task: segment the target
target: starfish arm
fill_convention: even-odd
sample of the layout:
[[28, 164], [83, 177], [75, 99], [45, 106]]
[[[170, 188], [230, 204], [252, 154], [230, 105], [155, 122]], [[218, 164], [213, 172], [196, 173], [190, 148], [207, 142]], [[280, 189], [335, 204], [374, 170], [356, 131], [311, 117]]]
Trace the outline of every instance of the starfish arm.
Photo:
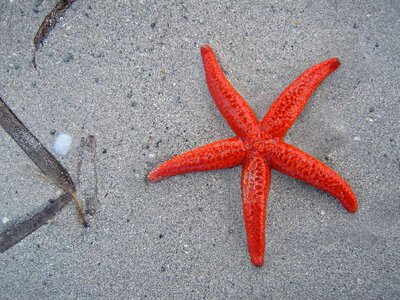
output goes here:
[[339, 67], [340, 63], [339, 59], [335, 58], [331, 58], [308, 69], [290, 84], [272, 104], [269, 110], [261, 122], [261, 130], [275, 137], [279, 137], [283, 138], [286, 133], [303, 110], [308, 100], [314, 91], [326, 77]]
[[232, 130], [240, 137], [244, 138], [253, 136], [259, 134], [259, 122], [253, 111], [242, 97], [233, 87], [229, 81], [225, 76], [220, 66], [219, 65], [211, 47], [207, 45], [201, 46], [201, 53], [203, 61], [206, 79], [210, 93], [222, 115], [227, 121]]
[[245, 150], [243, 142], [240, 138], [235, 137], [228, 139], [222, 140], [202, 146], [177, 156], [165, 162], [151, 171], [147, 176], [150, 181], [157, 181], [163, 178], [191, 172], [213, 170], [233, 167], [241, 164], [245, 156]]
[[358, 205], [356, 197], [348, 183], [338, 174], [329, 167], [310, 155], [291, 145], [282, 142], [280, 143], [271, 145], [271, 148], [267, 156], [267, 158], [272, 168], [290, 176], [303, 181], [313, 186], [330, 194], [338, 199], [346, 210], [352, 213], [356, 212]]
[[265, 240], [266, 210], [270, 181], [270, 168], [265, 158], [261, 156], [249, 156], [244, 163], [242, 173], [242, 193], [243, 211], [249, 251], [251, 260], [254, 265], [258, 267], [262, 266], [264, 262]]

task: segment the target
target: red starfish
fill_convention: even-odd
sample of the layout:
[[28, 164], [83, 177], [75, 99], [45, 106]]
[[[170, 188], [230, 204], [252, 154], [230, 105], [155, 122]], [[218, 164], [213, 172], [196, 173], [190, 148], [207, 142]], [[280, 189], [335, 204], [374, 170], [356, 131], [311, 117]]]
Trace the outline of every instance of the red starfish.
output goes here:
[[317, 159], [287, 143], [283, 141], [285, 135], [302, 111], [313, 92], [325, 78], [341, 64], [337, 58], [333, 58], [320, 63], [308, 69], [289, 85], [273, 103], [261, 123], [256, 117], [254, 113], [247, 103], [232, 86], [222, 71], [210, 46], [206, 45], [201, 47], [201, 52], [209, 91], [221, 113], [237, 136], [231, 138], [214, 142], [197, 148], [172, 158], [151, 171], [148, 175], [149, 180], [156, 181], [169, 176], [191, 172], [221, 169], [242, 165], [242, 191], [243, 211], [249, 251], [252, 263], [256, 266], [262, 266], [264, 262], [266, 213], [267, 197], [269, 192], [271, 168], [305, 182], [317, 188], [327, 192], [338, 199], [346, 210], [352, 213], [356, 212], [358, 206], [355, 194], [343, 178]]

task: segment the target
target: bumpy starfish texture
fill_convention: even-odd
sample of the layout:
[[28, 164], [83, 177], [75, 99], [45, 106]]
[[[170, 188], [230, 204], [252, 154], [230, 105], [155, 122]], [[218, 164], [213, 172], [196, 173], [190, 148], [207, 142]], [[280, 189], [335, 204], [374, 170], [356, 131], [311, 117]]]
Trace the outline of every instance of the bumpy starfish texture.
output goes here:
[[242, 165], [242, 198], [244, 219], [251, 262], [256, 266], [262, 266], [264, 262], [266, 210], [272, 168], [307, 183], [336, 197], [348, 212], [355, 213], [358, 207], [356, 196], [349, 185], [344, 179], [329, 167], [310, 155], [295, 147], [284, 142], [283, 137], [301, 113], [313, 92], [325, 78], [335, 70], [341, 64], [337, 58], [333, 58], [320, 63], [308, 69], [292, 82], [272, 104], [269, 110], [261, 122], [256, 117], [254, 113], [247, 103], [232, 86], [222, 71], [210, 46], [206, 45], [201, 47], [201, 52], [209, 91], [219, 110], [237, 136], [227, 139], [218, 141], [192, 150], [172, 158], [154, 169], [148, 175], [148, 180], [156, 181], [166, 177], [192, 172], [221, 169]]

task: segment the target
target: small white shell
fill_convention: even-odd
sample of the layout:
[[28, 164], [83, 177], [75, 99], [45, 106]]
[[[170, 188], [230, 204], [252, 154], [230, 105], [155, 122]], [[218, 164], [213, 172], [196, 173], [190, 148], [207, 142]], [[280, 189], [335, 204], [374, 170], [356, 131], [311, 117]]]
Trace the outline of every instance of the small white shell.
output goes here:
[[71, 136], [67, 134], [62, 133], [57, 135], [53, 145], [54, 151], [58, 154], [62, 156], [65, 156], [68, 152], [72, 143], [72, 138]]

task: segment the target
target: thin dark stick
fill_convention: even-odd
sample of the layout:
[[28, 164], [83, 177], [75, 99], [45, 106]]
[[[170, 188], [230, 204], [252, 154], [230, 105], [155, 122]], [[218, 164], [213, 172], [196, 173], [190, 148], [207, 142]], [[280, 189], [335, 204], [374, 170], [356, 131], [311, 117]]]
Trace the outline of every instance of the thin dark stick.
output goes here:
[[86, 203], [86, 211], [89, 215], [93, 215], [96, 213], [98, 204], [98, 179], [97, 175], [96, 158], [96, 141], [95, 136], [89, 134], [89, 138], [88, 145], [90, 149], [91, 157], [91, 164], [93, 169], [94, 185], [93, 189], [93, 194], [88, 197]]
[[58, 3], [44, 19], [39, 28], [35, 36], [33, 41], [34, 45], [34, 52], [32, 62], [35, 69], [36, 69], [36, 53], [40, 48], [43, 45], [44, 41], [48, 36], [50, 32], [55, 26], [59, 19], [65, 12], [76, 0], [63, 0]]
[[22, 219], [11, 223], [7, 227], [0, 231], [0, 251], [1, 253], [5, 251], [22, 240], [27, 236], [32, 233], [47, 222], [72, 199], [70, 194], [63, 194], [58, 198], [53, 200], [49, 200], [49, 203], [45, 206], [32, 212]]
[[85, 138], [83, 137], [81, 137], [80, 143], [80, 147], [78, 157], [77, 167], [76, 180], [76, 186], [79, 190], [79, 188], [81, 184], [81, 173], [83, 158], [83, 148], [85, 144]]
[[[77, 173], [77, 191], [83, 196], [81, 197], [85, 199], [86, 213], [93, 216], [96, 213], [98, 205], [98, 183], [96, 161], [96, 139], [94, 135], [89, 135], [87, 138], [81, 137], [79, 155], [78, 154]], [[81, 179], [82, 175], [86, 178], [83, 183]]]
[[67, 193], [71, 194], [72, 199], [76, 207], [79, 220], [82, 224], [86, 225], [85, 218], [85, 213], [76, 192], [75, 186], [70, 176], [67, 171], [57, 160], [39, 141], [25, 126], [8, 107], [0, 97], [0, 125], [16, 142], [29, 157], [50, 180]]

